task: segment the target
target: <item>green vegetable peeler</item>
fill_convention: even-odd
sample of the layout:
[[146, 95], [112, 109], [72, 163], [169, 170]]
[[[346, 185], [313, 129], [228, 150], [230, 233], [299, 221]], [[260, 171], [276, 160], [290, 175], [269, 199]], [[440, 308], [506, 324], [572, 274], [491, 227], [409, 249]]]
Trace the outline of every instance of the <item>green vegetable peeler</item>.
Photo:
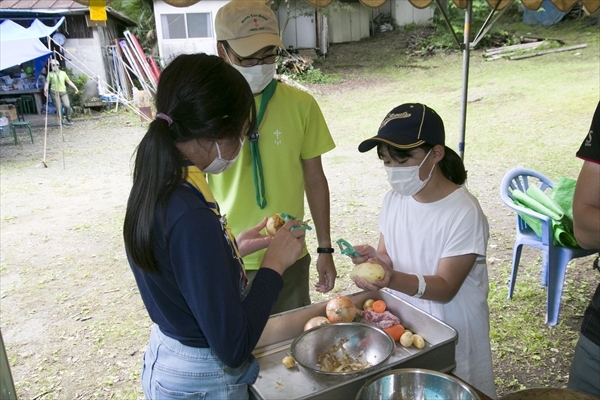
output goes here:
[[359, 257], [358, 253], [349, 242], [341, 238], [336, 241], [340, 248], [340, 252], [345, 255], [350, 256]]
[[[299, 229], [312, 230], [312, 227], [307, 223], [311, 221], [309, 220], [311, 219], [304, 221], [298, 226], [294, 226], [289, 230], [292, 231]], [[282, 213], [280, 213], [280, 215], [286, 222], [290, 220], [296, 220], [296, 218], [295, 217], [288, 214]]]

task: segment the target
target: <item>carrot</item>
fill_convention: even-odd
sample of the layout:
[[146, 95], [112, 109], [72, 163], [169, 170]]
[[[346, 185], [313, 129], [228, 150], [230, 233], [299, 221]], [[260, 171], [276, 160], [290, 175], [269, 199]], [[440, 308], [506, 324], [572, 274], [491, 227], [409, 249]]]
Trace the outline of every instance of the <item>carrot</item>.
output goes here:
[[398, 341], [401, 337], [405, 331], [405, 329], [402, 324], [398, 324], [382, 329], [386, 332], [392, 337], [394, 341]]
[[377, 300], [372, 304], [372, 308], [374, 312], [379, 313], [383, 313], [386, 309], [386, 303], [382, 300]]

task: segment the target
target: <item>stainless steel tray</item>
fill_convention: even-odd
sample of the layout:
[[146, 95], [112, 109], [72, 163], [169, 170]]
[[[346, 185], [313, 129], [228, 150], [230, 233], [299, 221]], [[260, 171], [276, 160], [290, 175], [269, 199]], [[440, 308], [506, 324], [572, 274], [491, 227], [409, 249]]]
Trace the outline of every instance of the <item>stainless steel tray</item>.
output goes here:
[[384, 300], [389, 311], [398, 316], [405, 327], [422, 336], [426, 342], [425, 348], [419, 350], [413, 347], [405, 348], [397, 343], [394, 353], [388, 360], [373, 370], [343, 378], [321, 376], [295, 367], [289, 370], [283, 366], [281, 361], [287, 355], [291, 355], [290, 347], [292, 342], [302, 332], [305, 322], [315, 316], [325, 316], [326, 301], [298, 309], [271, 316], [253, 354], [258, 360], [260, 367], [259, 377], [251, 389], [251, 397], [258, 399], [316, 399], [353, 398], [369, 377], [392, 368], [424, 368], [444, 372], [452, 372], [455, 367], [455, 348], [458, 335], [452, 327], [413, 306], [386, 290], [371, 292], [359, 292], [349, 296], [360, 310], [365, 300], [371, 298]]

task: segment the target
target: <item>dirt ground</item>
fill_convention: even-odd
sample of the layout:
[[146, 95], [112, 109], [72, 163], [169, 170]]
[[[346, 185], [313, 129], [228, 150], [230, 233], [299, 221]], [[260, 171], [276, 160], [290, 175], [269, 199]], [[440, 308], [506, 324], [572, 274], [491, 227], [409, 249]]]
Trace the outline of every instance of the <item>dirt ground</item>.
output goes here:
[[[50, 121], [45, 146], [44, 121], [37, 116], [30, 119], [34, 127], [34, 144], [29, 140], [26, 131], [20, 131], [18, 145], [9, 137], [0, 139], [0, 210], [1, 214], [0, 291], [0, 326], [20, 399], [133, 399], [142, 397], [139, 370], [151, 323], [143, 306], [123, 251], [121, 228], [131, 180], [131, 155], [146, 129], [138, 116], [127, 113], [75, 118], [73, 125], [60, 130], [55, 121]], [[507, 347], [494, 347], [494, 370], [501, 383], [498, 387], [499, 396], [521, 388], [541, 386], [565, 387], [576, 334], [581, 320], [582, 306], [591, 295], [596, 277], [589, 273], [590, 259], [580, 259], [570, 267], [568, 283], [573, 288], [563, 300], [560, 329], [571, 332], [570, 340], [564, 344], [558, 330], [543, 326], [544, 304], [538, 304], [535, 312], [540, 322], [540, 335], [556, 338], [555, 347], [539, 354], [536, 363], [527, 357], [526, 341], [516, 336], [506, 339]], [[382, 174], [358, 181], [356, 174], [365, 167], [360, 163], [343, 163], [347, 157], [356, 157], [355, 144], [344, 142], [344, 131], [334, 124], [332, 131], [338, 145], [334, 153], [324, 158], [324, 167], [330, 183], [332, 211], [332, 237], [367, 242], [376, 236], [377, 206], [388, 187]], [[478, 197], [490, 221], [491, 235], [488, 259], [491, 287], [505, 290], [514, 237], [514, 217], [498, 199], [497, 186], [504, 172], [495, 162], [487, 166], [477, 165], [477, 172], [469, 178], [469, 187]], [[525, 266], [519, 278], [531, 283], [533, 293], [523, 290], [519, 301], [507, 302], [502, 296], [503, 312], [493, 316], [492, 328], [499, 332], [510, 318], [518, 319], [519, 310], [531, 294], [543, 298], [543, 288], [539, 287], [539, 253], [524, 250], [523, 265], [528, 266], [532, 277], [528, 280]], [[335, 291], [325, 296], [313, 292], [313, 301], [318, 302], [336, 294], [357, 292], [346, 275], [350, 264], [337, 253], [335, 259], [341, 273]], [[375, 82], [367, 80], [317, 88], [322, 99], [357, 85], [374, 86]]]

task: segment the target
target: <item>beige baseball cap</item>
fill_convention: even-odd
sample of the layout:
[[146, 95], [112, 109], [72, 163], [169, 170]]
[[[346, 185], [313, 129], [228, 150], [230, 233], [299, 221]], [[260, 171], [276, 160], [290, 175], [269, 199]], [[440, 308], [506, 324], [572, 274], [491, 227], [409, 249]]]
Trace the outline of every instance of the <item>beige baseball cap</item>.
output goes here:
[[218, 10], [215, 20], [216, 41], [227, 41], [234, 52], [241, 56], [246, 57], [255, 53], [264, 47], [273, 46], [285, 48], [280, 38], [278, 26], [275, 14], [272, 9], [262, 1], [244, 0], [232, 0]]

